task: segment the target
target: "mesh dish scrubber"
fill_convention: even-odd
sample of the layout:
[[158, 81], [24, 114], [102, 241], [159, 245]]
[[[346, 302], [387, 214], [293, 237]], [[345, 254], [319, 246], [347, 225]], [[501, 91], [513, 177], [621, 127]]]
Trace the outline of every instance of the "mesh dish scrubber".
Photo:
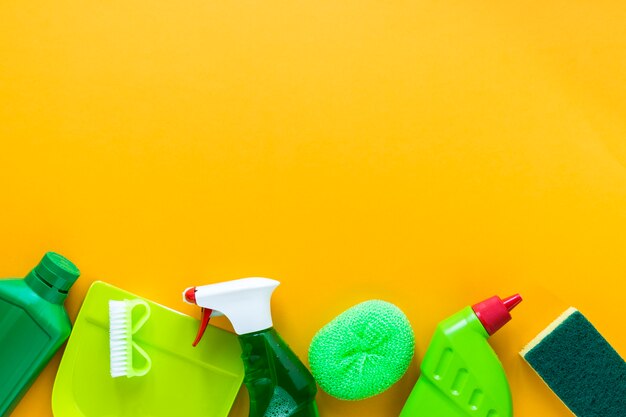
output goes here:
[[613, 348], [586, 318], [574, 308], [570, 308], [531, 342], [520, 354], [570, 410], [578, 417], [622, 417], [626, 415], [626, 363]]
[[361, 400], [384, 392], [402, 377], [409, 367], [415, 348], [414, 334], [407, 318], [399, 308], [388, 302], [377, 300], [371, 300], [359, 304], [345, 311], [319, 330], [312, 340], [309, 350], [309, 360], [312, 373], [322, 389], [330, 395], [343, 400]]

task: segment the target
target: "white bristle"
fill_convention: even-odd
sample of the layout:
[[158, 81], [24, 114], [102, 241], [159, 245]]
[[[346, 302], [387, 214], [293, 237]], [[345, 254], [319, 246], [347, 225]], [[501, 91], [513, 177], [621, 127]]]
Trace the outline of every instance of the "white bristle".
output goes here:
[[110, 371], [112, 377], [116, 377], [127, 376], [131, 358], [129, 356], [130, 351], [129, 340], [129, 332], [131, 332], [132, 326], [126, 301], [119, 301], [109, 300], [110, 356]]

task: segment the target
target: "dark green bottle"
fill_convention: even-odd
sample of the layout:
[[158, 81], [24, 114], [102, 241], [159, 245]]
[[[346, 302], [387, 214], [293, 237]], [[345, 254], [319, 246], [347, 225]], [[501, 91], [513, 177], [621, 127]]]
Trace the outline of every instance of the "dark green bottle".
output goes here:
[[63, 304], [69, 290], [80, 274], [75, 265], [65, 258], [55, 253], [50, 252], [45, 254], [39, 264], [23, 279], [14, 279], [0, 280], [0, 417], [8, 416], [45, 366], [59, 348], [68, 339], [71, 329], [71, 324]]
[[242, 359], [244, 363], [245, 373], [244, 382], [248, 390], [250, 399], [250, 417], [314, 417], [319, 416], [315, 402], [316, 386], [314, 378], [293, 352], [273, 328], [258, 332], [240, 335], [239, 339], [242, 347]]
[[309, 371], [274, 329], [271, 315], [270, 300], [274, 289], [279, 285], [278, 281], [265, 278], [255, 277], [189, 288], [182, 294], [185, 301], [202, 307], [202, 317], [197, 337], [193, 344], [195, 347], [201, 339], [211, 316], [224, 315], [229, 318], [240, 341], [245, 372], [244, 381], [248, 390], [250, 399], [250, 410], [249, 417], [319, 417], [315, 399], [317, 388], [315, 380]]

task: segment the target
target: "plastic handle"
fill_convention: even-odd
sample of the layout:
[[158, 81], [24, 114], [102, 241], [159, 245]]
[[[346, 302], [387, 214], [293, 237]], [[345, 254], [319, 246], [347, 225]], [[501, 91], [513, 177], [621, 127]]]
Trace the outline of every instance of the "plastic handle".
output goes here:
[[[135, 299], [130, 301], [126, 301], [131, 315], [131, 320], [135, 309], [142, 307], [144, 311], [136, 321], [132, 321], [132, 333], [133, 335], [139, 331], [144, 325], [150, 316], [151, 312], [149, 304], [145, 301], [140, 299]], [[150, 371], [152, 364], [151, 358], [132, 338], [132, 347], [138, 354], [144, 358], [144, 365], [140, 367], [136, 367], [134, 357], [131, 361], [131, 369], [128, 377], [140, 376], [144, 376]]]
[[133, 349], [143, 357], [145, 362], [142, 367], [135, 367], [134, 362], [135, 362], [133, 358], [132, 374], [128, 377], [137, 376], [143, 376], [147, 374], [150, 370], [152, 365], [152, 362], [150, 357], [137, 343], [133, 341], [132, 344]]
[[137, 333], [143, 326], [150, 316], [150, 307], [146, 301], [140, 299], [136, 299], [127, 302], [132, 314], [132, 311], [138, 307], [143, 307], [144, 311], [137, 321], [133, 321], [132, 326], [132, 334]]

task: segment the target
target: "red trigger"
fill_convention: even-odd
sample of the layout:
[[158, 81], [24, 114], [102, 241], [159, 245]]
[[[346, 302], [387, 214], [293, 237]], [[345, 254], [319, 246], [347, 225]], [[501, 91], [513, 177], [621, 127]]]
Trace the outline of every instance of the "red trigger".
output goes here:
[[200, 326], [198, 330], [198, 333], [195, 340], [192, 344], [195, 348], [203, 336], [208, 325], [212, 313], [212, 309], [202, 308], [201, 311], [201, 319]]

